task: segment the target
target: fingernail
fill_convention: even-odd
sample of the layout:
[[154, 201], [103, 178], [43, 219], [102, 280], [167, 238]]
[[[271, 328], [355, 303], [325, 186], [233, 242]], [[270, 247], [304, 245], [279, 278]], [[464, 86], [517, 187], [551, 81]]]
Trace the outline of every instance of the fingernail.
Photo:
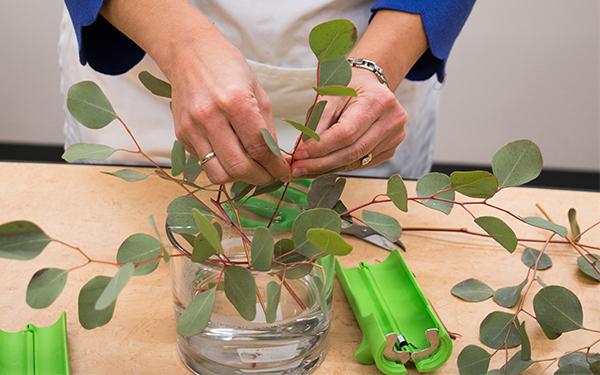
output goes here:
[[294, 178], [296, 178], [303, 177], [306, 173], [307, 172], [305, 168], [297, 168], [295, 169], [294, 169], [292, 174]]
[[309, 156], [307, 152], [305, 151], [299, 151], [294, 154], [294, 158], [297, 160], [307, 159]]

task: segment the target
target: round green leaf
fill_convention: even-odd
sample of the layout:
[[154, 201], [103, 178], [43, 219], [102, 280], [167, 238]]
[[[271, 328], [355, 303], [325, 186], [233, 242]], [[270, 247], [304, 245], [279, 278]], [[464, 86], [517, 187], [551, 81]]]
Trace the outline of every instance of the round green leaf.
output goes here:
[[119, 150], [105, 145], [97, 144], [75, 143], [68, 147], [66, 151], [63, 153], [62, 158], [68, 162], [71, 162], [76, 160], [87, 159], [98, 161], [103, 161]]
[[326, 229], [316, 228], [312, 228], [307, 231], [307, 237], [310, 242], [324, 253], [340, 256], [349, 254], [352, 250], [352, 246], [345, 242], [339, 234]]
[[336, 174], [327, 174], [318, 177], [312, 181], [309, 187], [307, 195], [307, 201], [310, 208], [333, 208], [338, 202], [345, 187], [346, 179]]
[[520, 336], [518, 330], [514, 325], [514, 314], [498, 311], [494, 311], [487, 316], [482, 322], [480, 326], [480, 340], [486, 345], [494, 349], [497, 349], [505, 347], [505, 345], [509, 348], [521, 345]]
[[296, 218], [292, 228], [292, 238], [298, 253], [310, 258], [322, 252], [308, 240], [307, 233], [309, 229], [316, 228], [328, 229], [334, 232], [339, 233], [341, 229], [341, 220], [338, 213], [330, 209], [320, 208], [317, 208], [304, 211]]
[[565, 366], [558, 369], [554, 374], [555, 375], [594, 375], [594, 374], [589, 368], [576, 364], [570, 364]]
[[127, 263], [119, 268], [117, 273], [110, 281], [98, 299], [95, 306], [95, 310], [102, 310], [110, 305], [115, 302], [119, 294], [124, 288], [134, 272], [134, 265], [131, 263]]
[[522, 185], [536, 178], [542, 170], [543, 160], [540, 150], [536, 144], [528, 140], [519, 140], [510, 143], [501, 148], [494, 156], [492, 160], [492, 170], [497, 179], [501, 188]]
[[200, 174], [203, 170], [203, 166], [199, 162], [193, 155], [189, 155], [185, 165], [184, 179], [188, 181], [194, 183]]
[[185, 149], [183, 143], [178, 140], [175, 140], [171, 151], [171, 172], [173, 176], [177, 176], [184, 172], [185, 168], [186, 158]]
[[521, 258], [522, 262], [528, 267], [532, 267], [537, 261], [538, 263], [537, 270], [544, 270], [550, 268], [552, 265], [552, 261], [549, 256], [545, 253], [540, 254], [542, 253], [535, 249], [527, 247], [524, 251]]
[[191, 257], [192, 262], [201, 262], [205, 261], [213, 255], [216, 254], [216, 250], [214, 248], [206, 239], [200, 232], [194, 240], [193, 246], [192, 259]]
[[192, 210], [196, 224], [200, 232], [217, 252], [223, 254], [223, 250], [221, 244], [221, 240], [220, 235], [216, 228], [211, 224], [210, 220], [206, 217], [197, 209], [193, 208]]
[[390, 241], [393, 242], [397, 241], [400, 237], [402, 233], [402, 229], [400, 225], [396, 219], [392, 217], [378, 212], [363, 210], [362, 213], [362, 219], [364, 223], [385, 237]]
[[356, 28], [349, 20], [333, 20], [316, 26], [311, 32], [309, 36], [309, 43], [312, 50], [319, 62], [336, 59], [345, 55], [350, 52], [355, 45], [358, 37]]
[[171, 98], [172, 93], [172, 89], [169, 83], [158, 78], [146, 71], [143, 71], [139, 73], [138, 77], [142, 84], [150, 91], [154, 94], [162, 97]]
[[390, 177], [387, 184], [387, 192], [386, 194], [392, 201], [397, 208], [404, 212], [408, 212], [408, 196], [406, 187], [403, 180], [400, 175], [396, 174]]
[[319, 81], [318, 85], [319, 87], [335, 85], [336, 86], [347, 86], [351, 80], [352, 74], [352, 69], [350, 64], [344, 56], [338, 58], [333, 60], [324, 61], [320, 64], [319, 75]]
[[264, 227], [257, 227], [253, 239], [252, 237], [251, 252], [251, 263], [252, 267], [260, 271], [268, 272], [271, 268], [274, 250], [274, 240], [268, 228]]
[[484, 349], [475, 345], [467, 345], [461, 352], [458, 357], [457, 362], [459, 373], [462, 375], [485, 375], [488, 369], [491, 357], [491, 355]]
[[48, 307], [53, 303], [63, 290], [67, 280], [68, 270], [57, 269], [53, 268], [46, 268], [40, 270], [35, 273], [29, 283], [26, 294], [26, 301], [29, 306], [36, 309], [40, 309]]
[[[432, 199], [423, 199], [422, 203], [428, 207], [438, 210], [447, 214], [451, 212], [453, 205], [450, 201], [454, 201], [455, 197], [455, 192], [451, 190], [451, 184], [450, 177], [442, 173], [435, 172], [424, 175], [417, 182], [416, 192], [419, 197], [429, 197], [435, 195], [435, 198], [443, 199], [443, 201]], [[445, 191], [442, 193], [436, 194], [441, 191]]]
[[232, 184], [231, 189], [230, 195], [236, 201], [238, 201], [245, 196], [251, 191], [255, 188], [255, 185], [250, 184], [243, 181], [237, 181]]
[[101, 172], [101, 173], [117, 177], [129, 182], [136, 182], [142, 180], [143, 180], [149, 176], [149, 174], [137, 171], [130, 169], [122, 169], [115, 172], [109, 173], [111, 172]]
[[494, 196], [498, 189], [498, 182], [495, 176], [488, 172], [484, 171], [472, 171], [470, 172], [454, 172], [450, 175], [451, 185], [452, 189], [468, 197], [489, 199]]
[[237, 266], [229, 266], [225, 268], [224, 275], [224, 287], [226, 296], [239, 313], [241, 317], [249, 321], [253, 321], [256, 316], [256, 285], [252, 272], [245, 268]]
[[[577, 262], [579, 267], [582, 272], [600, 282], [600, 273], [594, 269], [590, 263], [581, 255], [577, 260]], [[595, 263], [596, 267], [600, 269], [600, 255], [594, 254], [586, 254], [586, 258], [591, 261]]]
[[194, 220], [193, 209], [196, 209], [202, 213], [210, 219], [212, 219], [212, 215], [208, 211], [197, 199], [189, 195], [185, 195], [177, 198], [172, 201], [167, 208], [168, 217], [167, 218], [167, 224], [174, 232], [179, 233], [195, 234], [198, 233], [198, 228]]
[[340, 96], [353, 97], [357, 97], [357, 93], [356, 90], [350, 87], [343, 86], [339, 86], [335, 86], [315, 87], [314, 90], [319, 94], [323, 96]]
[[[600, 361], [600, 353], [591, 353], [587, 354], [584, 352], [575, 352], [561, 358], [558, 363], [558, 367], [563, 367], [571, 364], [576, 365], [582, 366], [588, 368], [590, 367], [590, 363], [597, 362], [595, 361]], [[589, 363], [587, 362], [589, 358]]]
[[67, 107], [72, 116], [83, 125], [91, 129], [101, 129], [107, 125], [118, 117], [109, 101], [96, 83], [89, 81], [84, 81], [73, 85], [69, 88], [67, 98]]
[[277, 315], [277, 309], [279, 304], [281, 291], [281, 285], [274, 281], [272, 281], [267, 284], [267, 305], [266, 320], [268, 323], [272, 323], [276, 321]]
[[280, 150], [279, 146], [267, 129], [262, 128], [261, 131], [262, 136], [272, 153], [275, 155], [279, 158], [283, 160], [283, 157]]
[[524, 217], [523, 220], [527, 223], [531, 225], [539, 228], [546, 229], [552, 231], [556, 233], [562, 237], [567, 237], [568, 231], [566, 227], [556, 224], [544, 219], [537, 217]]
[[[138, 276], [149, 274], [157, 268], [160, 261], [157, 257], [161, 254], [162, 246], [161, 242], [149, 235], [141, 233], [130, 235], [124, 242], [123, 242], [118, 250], [117, 257], [117, 262], [125, 264], [128, 263], [144, 263], [136, 266], [133, 275]], [[150, 262], [147, 262], [145, 262], [156, 257], [157, 259]]]
[[461, 282], [457, 284], [451, 289], [451, 293], [456, 296], [468, 302], [480, 302], [485, 300], [491, 297], [494, 293], [493, 289], [486, 284], [474, 278], [470, 278]]
[[534, 298], [533, 303], [535, 314], [540, 325], [552, 331], [559, 333], [567, 332], [583, 328], [583, 312], [581, 304], [579, 300], [575, 294], [562, 286], [552, 285], [540, 290]]
[[493, 297], [494, 299], [500, 306], [508, 308], [515, 306], [519, 300], [521, 292], [523, 288], [527, 283], [528, 279], [526, 278], [522, 283], [516, 286], [507, 287], [501, 288], [495, 291]]
[[501, 368], [504, 372], [502, 372], [506, 375], [515, 375], [521, 373], [531, 366], [534, 363], [530, 360], [522, 360], [522, 356], [521, 351], [517, 351], [513, 356], [506, 365]]
[[283, 120], [286, 122], [291, 125], [298, 130], [303, 133], [303, 135], [314, 139], [318, 142], [320, 142], [320, 136], [315, 132], [309, 128], [297, 122], [290, 120]]
[[216, 296], [216, 288], [212, 288], [197, 295], [185, 309], [179, 318], [177, 325], [177, 333], [186, 336], [192, 336], [201, 332], [208, 324]]
[[116, 302], [115, 300], [107, 308], [100, 310], [96, 310], [95, 307], [99, 297], [109, 283], [111, 279], [110, 277], [102, 276], [97, 276], [89, 281], [81, 290], [79, 294], [78, 303], [79, 320], [81, 325], [86, 329], [90, 330], [107, 324], [112, 318]]
[[34, 258], [39, 255], [52, 240], [34, 223], [27, 221], [14, 221], [0, 225], [0, 258], [24, 260], [29, 260]]
[[475, 223], [479, 225], [483, 229], [497, 242], [501, 245], [511, 253], [515, 251], [518, 242], [515, 234], [510, 227], [501, 220], [495, 217], [487, 216], [482, 216], [475, 219]]

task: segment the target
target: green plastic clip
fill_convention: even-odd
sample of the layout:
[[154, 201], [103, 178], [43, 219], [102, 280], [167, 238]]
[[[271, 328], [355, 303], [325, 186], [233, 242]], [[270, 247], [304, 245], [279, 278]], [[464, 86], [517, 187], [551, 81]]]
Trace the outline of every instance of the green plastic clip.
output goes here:
[[406, 264], [397, 248], [383, 262], [373, 265], [361, 262], [359, 268], [344, 268], [336, 261], [336, 273], [355, 315], [363, 334], [362, 342], [354, 356], [363, 364], [376, 364], [379, 370], [388, 375], [407, 374], [406, 363], [412, 361], [419, 372], [429, 372], [441, 367], [450, 357], [452, 350], [452, 342], [446, 330], [420, 288], [413, 274]]
[[7, 375], [66, 375], [70, 374], [68, 356], [66, 322], [66, 315], [64, 311], [57, 322], [50, 326], [40, 328], [28, 323], [25, 330], [17, 332], [7, 332], [0, 330], [0, 375]]

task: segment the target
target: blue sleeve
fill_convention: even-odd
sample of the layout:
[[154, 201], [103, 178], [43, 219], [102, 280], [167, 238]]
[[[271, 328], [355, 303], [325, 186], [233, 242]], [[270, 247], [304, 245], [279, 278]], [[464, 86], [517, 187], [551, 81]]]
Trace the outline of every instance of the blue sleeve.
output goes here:
[[114, 75], [125, 73], [139, 62], [144, 57], [145, 52], [130, 39], [120, 32], [99, 14], [104, 0], [64, 0], [72, 20], [76, 34], [79, 47], [80, 62], [84, 65], [89, 64], [93, 69], [102, 73]]
[[389, 9], [421, 14], [422, 19], [429, 44], [429, 48], [417, 62], [405, 77], [410, 80], [424, 80], [436, 74], [439, 82], [443, 82], [446, 62], [454, 42], [466, 21], [474, 5], [475, 0], [378, 0], [372, 8], [373, 13], [381, 9]]

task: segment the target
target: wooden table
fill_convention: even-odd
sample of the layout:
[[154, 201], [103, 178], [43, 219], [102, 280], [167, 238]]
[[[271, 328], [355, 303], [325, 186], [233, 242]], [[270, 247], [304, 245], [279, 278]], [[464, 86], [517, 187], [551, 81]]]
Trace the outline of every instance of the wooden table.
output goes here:
[[[113, 319], [105, 326], [89, 331], [79, 325], [77, 317], [77, 293], [83, 284], [98, 274], [114, 276], [115, 268], [96, 264], [71, 272], [63, 293], [48, 309], [34, 310], [25, 303], [25, 292], [30, 278], [39, 268], [52, 267], [64, 268], [81, 264], [84, 259], [74, 251], [57, 243], [52, 243], [33, 261], [0, 260], [0, 330], [20, 331], [29, 323], [43, 328], [56, 322], [62, 312], [66, 310], [71, 374], [190, 374], [179, 358], [175, 343], [175, 327], [168, 265], [162, 264], [153, 274], [134, 278], [119, 297]], [[147, 217], [153, 215], [157, 223], [164, 223], [168, 203], [183, 192], [174, 184], [153, 177], [133, 184], [99, 172], [120, 169], [115, 167], [18, 163], [0, 163], [0, 223], [16, 220], [28, 220], [37, 223], [49, 236], [81, 248], [96, 259], [113, 260], [120, 243], [132, 233], [154, 234]], [[457, 357], [464, 346], [471, 344], [481, 345], [478, 336], [479, 323], [492, 310], [511, 311], [500, 307], [490, 299], [480, 303], [467, 303], [451, 295], [450, 290], [458, 282], [472, 277], [484, 281], [494, 289], [520, 284], [528, 270], [521, 262], [522, 245], [512, 255], [488, 238], [458, 233], [424, 232], [406, 230], [401, 238], [408, 250], [404, 256], [424, 292], [438, 312], [448, 329], [461, 335], [454, 343], [454, 351], [448, 363], [432, 374], [457, 374]], [[556, 222], [567, 225], [567, 210], [575, 206], [581, 228], [585, 228], [600, 220], [600, 193], [523, 188], [514, 188], [503, 191], [491, 201], [522, 216], [541, 216], [536, 203], [541, 205]], [[343, 292], [336, 279], [329, 354], [315, 374], [380, 374], [376, 367], [362, 365], [353, 357], [363, 337]], [[599, 284], [578, 271], [575, 252], [569, 245], [553, 244], [547, 251], [554, 263], [553, 267], [538, 274], [546, 283], [564, 285], [579, 295], [584, 307], [584, 325], [600, 330]], [[408, 213], [403, 213], [388, 203], [376, 206], [378, 211], [393, 215], [406, 228], [466, 228], [481, 232], [466, 212], [456, 207], [449, 216], [410, 202]], [[534, 344], [533, 359], [549, 358], [590, 344], [598, 338], [598, 334], [580, 331], [565, 334], [555, 342], [545, 339], [538, 324], [527, 322], [530, 337], [541, 344]], [[385, 193], [386, 180], [349, 179], [343, 198], [348, 208], [369, 201], [375, 193]], [[347, 239], [355, 248], [350, 255], [340, 258], [343, 266], [352, 267], [362, 260], [372, 263], [384, 260], [388, 253], [358, 240]], [[548, 238], [547, 232], [508, 221], [520, 238]], [[583, 237], [586, 243], [600, 247], [600, 227], [596, 227]], [[493, 357], [492, 368], [499, 368], [504, 356]], [[489, 210], [475, 206], [472, 210], [479, 216]], [[407, 182], [410, 196], [414, 196], [415, 182]], [[531, 312], [532, 292], [525, 306]], [[536, 373], [544, 367], [534, 364], [532, 373]], [[540, 250], [541, 244], [529, 243]]]

